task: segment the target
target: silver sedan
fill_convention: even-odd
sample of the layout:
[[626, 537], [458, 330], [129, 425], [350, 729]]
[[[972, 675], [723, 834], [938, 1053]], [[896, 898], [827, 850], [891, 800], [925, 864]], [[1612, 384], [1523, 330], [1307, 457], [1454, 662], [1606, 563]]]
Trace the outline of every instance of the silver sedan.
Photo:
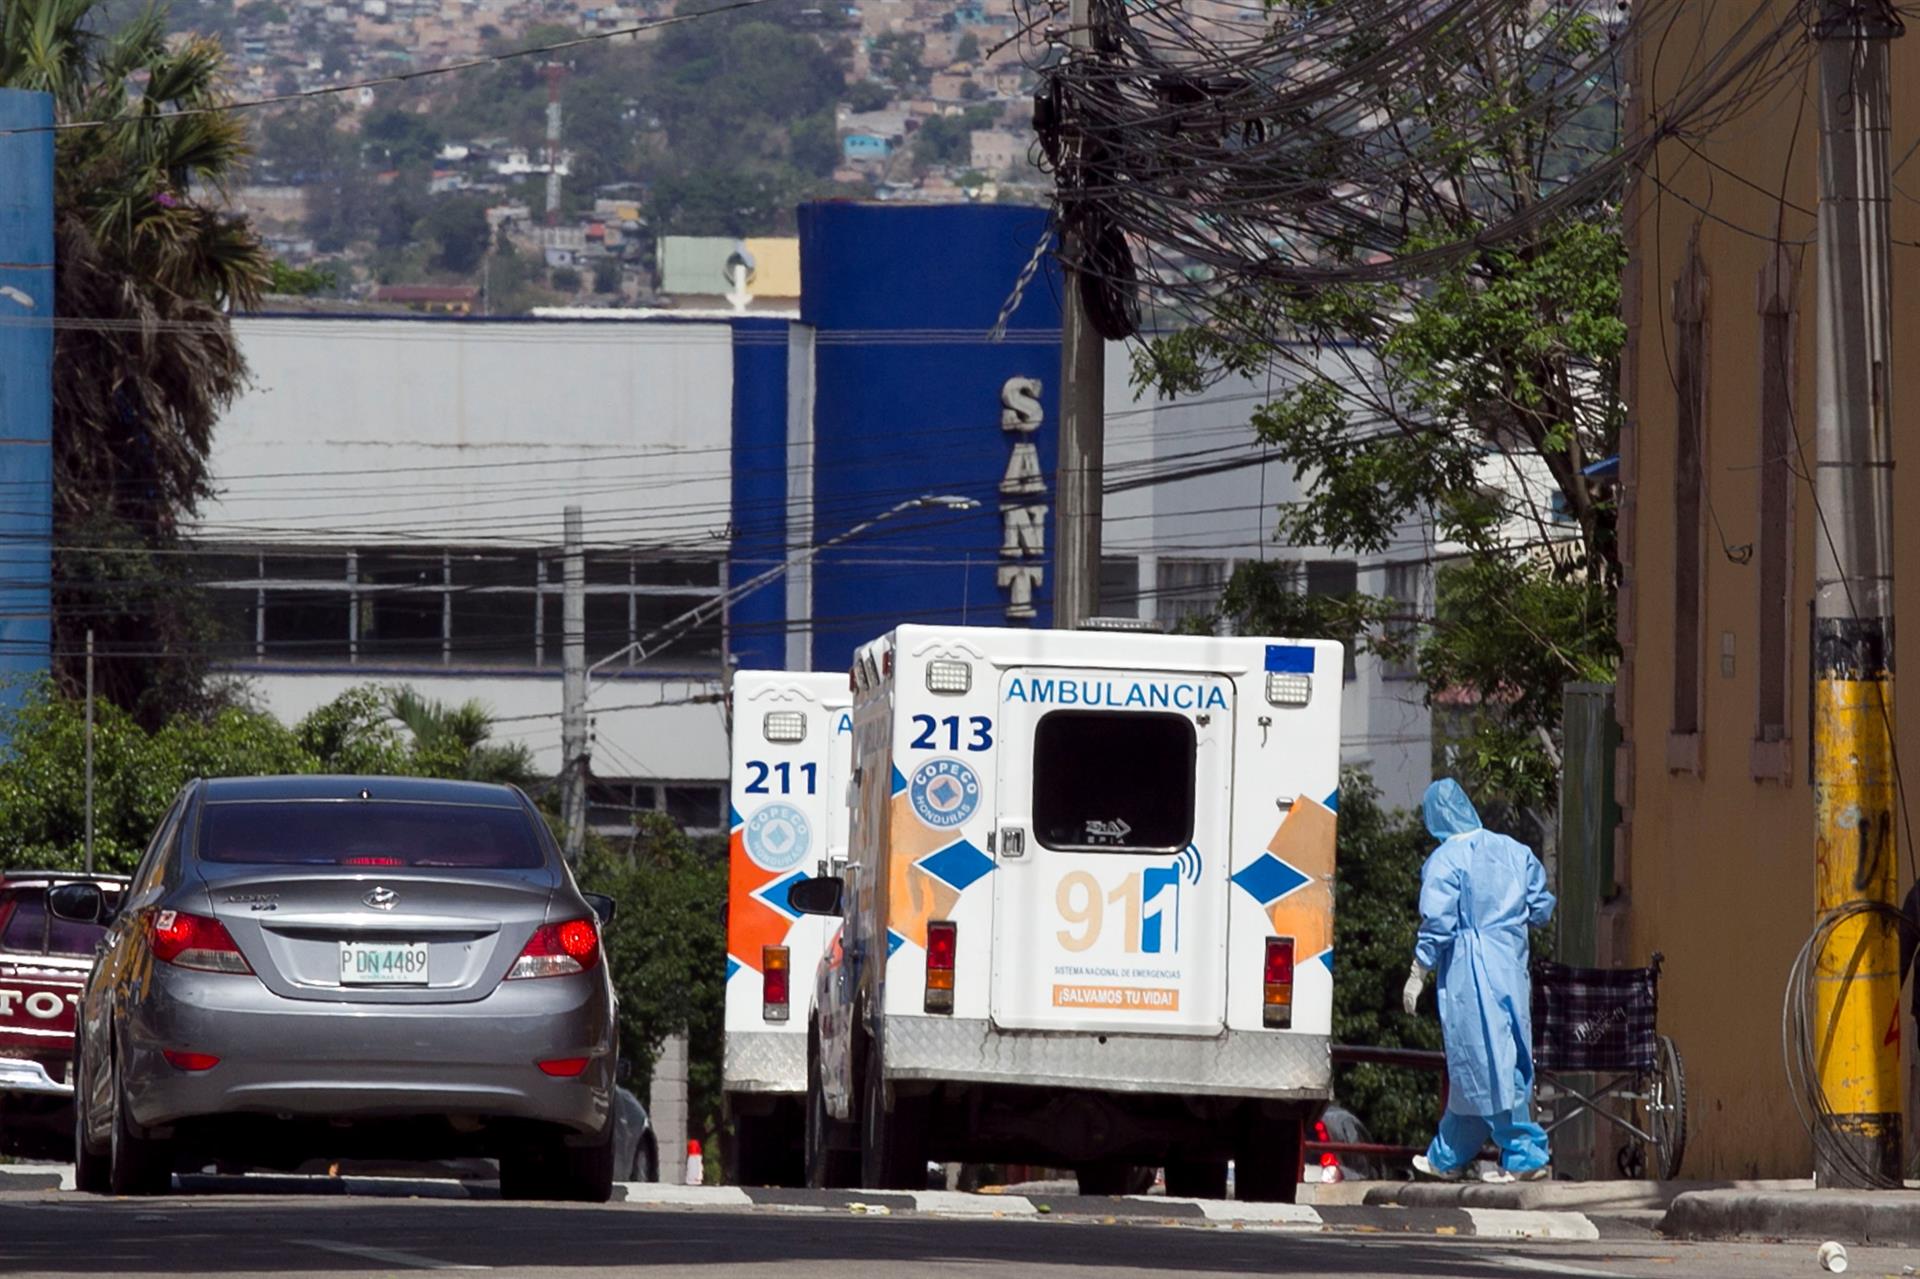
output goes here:
[[83, 999], [76, 1043], [76, 1179], [83, 1190], [162, 1194], [174, 1170], [213, 1162], [289, 1169], [310, 1158], [498, 1158], [504, 1196], [606, 1201], [612, 1189], [616, 1044], [614, 996], [599, 936], [613, 903], [580, 893], [545, 823], [523, 794], [509, 787], [396, 778], [287, 777], [196, 781], [183, 789], [146, 850], [117, 913], [83, 882], [56, 889], [49, 906], [67, 919], [109, 918], [107, 939]]

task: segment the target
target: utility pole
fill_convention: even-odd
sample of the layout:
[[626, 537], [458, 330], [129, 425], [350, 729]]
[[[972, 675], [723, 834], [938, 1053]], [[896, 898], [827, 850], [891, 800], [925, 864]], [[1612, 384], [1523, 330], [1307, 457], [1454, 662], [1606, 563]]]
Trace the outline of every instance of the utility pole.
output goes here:
[[95, 743], [94, 685], [95, 666], [94, 632], [90, 627], [86, 633], [85, 666], [84, 799], [84, 871], [90, 876], [94, 871], [95, 817], [94, 805]]
[[[1889, 137], [1889, 41], [1903, 31], [1887, 0], [1823, 0], [1818, 36], [1821, 97], [1817, 234], [1817, 395], [1815, 496], [1823, 524], [1816, 545], [1813, 724], [1818, 916], [1862, 900], [1892, 904], [1897, 898], [1897, 797], [1893, 747], [1894, 568], [1891, 548]], [[1898, 1072], [1899, 961], [1896, 929], [1881, 915], [1856, 915], [1831, 930], [1814, 967], [1818, 1076], [1834, 1117], [1832, 1135], [1867, 1167], [1900, 1184], [1901, 1100]], [[1817, 1184], [1845, 1184], [1854, 1179], [1847, 1169], [1816, 1153]]]
[[[1058, 457], [1054, 603], [1054, 626], [1067, 630], [1080, 625], [1099, 611], [1104, 433], [1104, 341], [1090, 326], [1081, 294], [1080, 260], [1086, 249], [1070, 215], [1061, 242], [1065, 267], [1062, 324], [1059, 448]], [[1082, 57], [1090, 50], [1091, 0], [1070, 0], [1068, 46]], [[1084, 180], [1079, 167], [1083, 144], [1071, 133], [1062, 139], [1072, 158], [1062, 166], [1073, 182], [1072, 199], [1080, 199]]]
[[587, 740], [587, 670], [585, 656], [585, 579], [582, 511], [578, 505], [564, 508], [563, 612], [563, 698], [561, 795], [566, 857], [577, 862], [584, 846], [586, 804]]

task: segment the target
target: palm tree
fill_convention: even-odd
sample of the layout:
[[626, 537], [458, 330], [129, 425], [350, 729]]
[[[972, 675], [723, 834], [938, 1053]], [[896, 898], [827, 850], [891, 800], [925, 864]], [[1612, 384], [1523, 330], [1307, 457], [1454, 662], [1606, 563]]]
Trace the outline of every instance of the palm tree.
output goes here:
[[469, 780], [530, 786], [538, 780], [530, 750], [522, 743], [497, 744], [490, 741], [493, 727], [491, 710], [476, 699], [453, 705], [422, 697], [408, 686], [393, 690], [388, 704], [391, 715], [405, 725], [413, 736], [415, 757], [434, 766], [433, 771]]
[[0, 86], [49, 92], [64, 128], [55, 140], [56, 312], [54, 407], [56, 674], [71, 687], [85, 630], [99, 633], [103, 693], [149, 722], [193, 701], [202, 686], [210, 629], [193, 601], [176, 551], [181, 525], [211, 491], [206, 458], [215, 422], [245, 383], [246, 367], [228, 324], [228, 310], [254, 304], [270, 274], [270, 256], [245, 222], [225, 214], [212, 199], [237, 175], [249, 154], [245, 119], [228, 108], [226, 53], [216, 41], [193, 37], [169, 43], [164, 10], [153, 7], [110, 34], [100, 31], [102, 0], [6, 0], [0, 7]]

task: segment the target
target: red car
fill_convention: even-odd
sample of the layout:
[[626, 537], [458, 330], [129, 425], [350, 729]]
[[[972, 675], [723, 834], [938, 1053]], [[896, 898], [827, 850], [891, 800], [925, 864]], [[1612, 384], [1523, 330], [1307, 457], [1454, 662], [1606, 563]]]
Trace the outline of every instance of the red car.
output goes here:
[[46, 892], [56, 884], [92, 881], [115, 903], [126, 888], [126, 877], [39, 871], [0, 871], [0, 1153], [65, 1160], [72, 1158], [72, 1068], [76, 1006], [95, 961], [96, 947], [106, 933], [105, 925], [56, 919], [46, 908]]

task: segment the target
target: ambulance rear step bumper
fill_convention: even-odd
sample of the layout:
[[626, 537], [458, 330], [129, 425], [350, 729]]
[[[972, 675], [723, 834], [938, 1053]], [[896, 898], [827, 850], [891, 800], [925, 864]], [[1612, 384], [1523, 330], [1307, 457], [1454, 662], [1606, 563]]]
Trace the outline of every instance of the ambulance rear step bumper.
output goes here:
[[1211, 1038], [1110, 1034], [996, 1031], [988, 1021], [892, 1015], [884, 1019], [882, 1057], [888, 1080], [972, 1082], [1086, 1089], [1126, 1093], [1171, 1093], [1296, 1101], [1326, 1100], [1332, 1091], [1328, 1036], [1304, 1033], [1229, 1031]]

